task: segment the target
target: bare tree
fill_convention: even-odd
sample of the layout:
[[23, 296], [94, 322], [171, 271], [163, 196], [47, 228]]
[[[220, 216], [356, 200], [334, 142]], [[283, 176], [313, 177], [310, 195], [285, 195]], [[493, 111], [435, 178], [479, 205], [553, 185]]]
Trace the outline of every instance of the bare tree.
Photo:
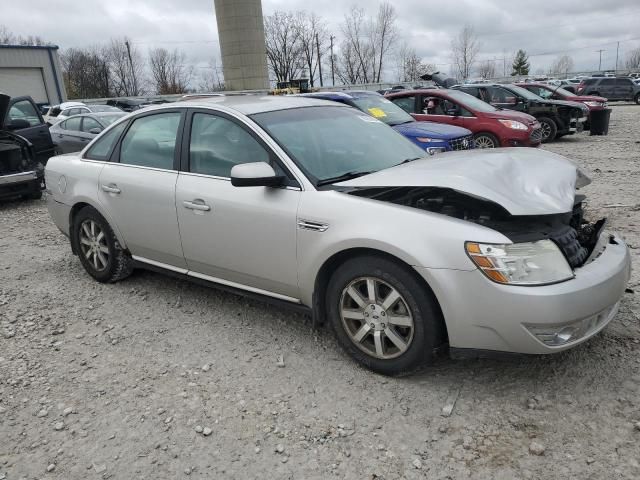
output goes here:
[[149, 66], [155, 91], [159, 95], [186, 93], [193, 75], [193, 67], [185, 65], [186, 59], [186, 54], [175, 49], [171, 52], [164, 48], [157, 48], [149, 50]]
[[300, 29], [297, 21], [297, 17], [290, 13], [281, 11], [277, 11], [272, 15], [264, 17], [265, 31], [266, 50], [269, 67], [277, 82], [288, 81], [299, 76], [303, 68], [302, 47], [300, 36], [301, 29]]
[[371, 24], [366, 22], [366, 18], [364, 10], [356, 7], [352, 7], [349, 13], [345, 15], [344, 23], [340, 26], [344, 37], [341, 47], [341, 54], [339, 60], [338, 76], [346, 83], [368, 83], [373, 80], [375, 74], [374, 67], [374, 57], [371, 44], [368, 40], [368, 34], [371, 30]]
[[490, 79], [496, 77], [496, 69], [494, 60], [486, 60], [481, 62], [480, 62], [477, 70], [480, 77], [484, 79]]
[[0, 44], [20, 45], [39, 46], [46, 45], [50, 45], [50, 42], [47, 42], [39, 36], [35, 36], [31, 35], [28, 36], [16, 35], [12, 32], [4, 25], [0, 25]]
[[373, 78], [373, 82], [380, 82], [384, 61], [397, 39], [396, 16], [394, 7], [388, 2], [385, 2], [380, 5], [375, 23], [370, 27], [371, 49], [374, 61]]
[[211, 63], [204, 70], [200, 78], [198, 89], [201, 92], [206, 93], [220, 91], [224, 90], [225, 87], [223, 77], [220, 72], [221, 68], [219, 66], [216, 58], [214, 57]]
[[60, 57], [63, 69], [63, 77], [67, 93], [70, 98], [89, 98], [108, 97], [112, 95], [111, 84], [111, 77], [104, 49], [96, 46], [82, 49], [78, 48], [71, 48], [62, 52]]
[[[316, 72], [319, 76], [320, 65], [318, 62], [318, 57], [325, 53], [327, 49], [328, 33], [326, 25], [323, 19], [314, 13], [299, 12], [296, 16], [299, 31], [298, 35], [300, 43], [300, 53], [309, 76], [311, 86], [315, 85]], [[322, 83], [322, 78], [319, 82]]]
[[453, 65], [456, 76], [461, 80], [469, 78], [478, 53], [480, 46], [473, 28], [469, 25], [465, 25], [456, 37], [452, 40], [451, 44]]
[[400, 82], [416, 82], [421, 80], [421, 76], [428, 73], [432, 73], [436, 71], [436, 66], [432, 64], [424, 63], [413, 48], [409, 47], [405, 41], [396, 52], [397, 64], [397, 80]]
[[144, 70], [144, 62], [141, 55], [129, 39], [125, 37], [121, 39], [112, 39], [105, 50], [111, 76], [113, 83], [113, 91], [116, 96], [137, 96], [143, 94]]
[[626, 63], [626, 68], [632, 70], [640, 69], [640, 48], [636, 48], [632, 50], [627, 54]]
[[573, 71], [574, 64], [573, 59], [567, 55], [563, 55], [556, 58], [549, 69], [549, 73], [556, 75], [562, 75], [567, 76], [569, 72]]

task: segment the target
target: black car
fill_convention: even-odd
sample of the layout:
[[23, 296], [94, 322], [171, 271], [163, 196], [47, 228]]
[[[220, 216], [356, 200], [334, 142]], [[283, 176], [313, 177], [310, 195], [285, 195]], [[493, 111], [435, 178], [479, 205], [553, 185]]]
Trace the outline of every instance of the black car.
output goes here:
[[38, 108], [30, 97], [23, 97], [11, 98], [7, 95], [0, 93], [0, 198], [20, 196], [24, 198], [41, 198], [44, 187], [44, 166], [49, 158], [54, 155], [54, 146], [47, 127]]
[[70, 153], [80, 151], [108, 126], [112, 123], [126, 115], [126, 112], [118, 111], [120, 112], [101, 112], [90, 114], [75, 115], [57, 123], [50, 128], [50, 132], [53, 140], [61, 153]]
[[105, 104], [116, 107], [126, 112], [131, 112], [139, 109], [149, 104], [149, 102], [141, 99], [125, 98], [119, 98], [115, 99], [109, 99]]
[[586, 105], [576, 102], [544, 99], [521, 87], [509, 84], [467, 84], [453, 86], [452, 88], [461, 90], [499, 108], [514, 110], [523, 112], [533, 116], [540, 122], [542, 129], [542, 142], [546, 143], [565, 135], [583, 131], [589, 115], [589, 110]]
[[611, 101], [635, 101], [635, 103], [640, 104], [640, 85], [636, 84], [632, 78], [624, 77], [596, 77], [584, 79], [578, 86], [576, 93], [580, 95], [587, 95], [602, 96]]

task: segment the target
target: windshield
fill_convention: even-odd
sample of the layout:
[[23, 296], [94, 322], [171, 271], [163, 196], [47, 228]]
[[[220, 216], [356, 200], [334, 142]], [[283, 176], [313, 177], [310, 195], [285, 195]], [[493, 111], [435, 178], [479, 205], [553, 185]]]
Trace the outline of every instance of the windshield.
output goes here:
[[507, 85], [509, 86], [504, 86], [504, 87], [513, 92], [529, 100], [540, 101], [541, 97], [533, 93], [528, 90], [518, 86], [514, 85]]
[[488, 103], [484, 102], [484, 101], [464, 92], [457, 90], [447, 90], [447, 95], [458, 102], [472, 110], [483, 112], [495, 112], [499, 110]]
[[251, 118], [270, 134], [314, 183], [340, 176], [349, 173], [373, 172], [394, 166], [406, 160], [424, 156], [425, 152], [388, 126], [372, 117], [354, 109], [337, 106], [318, 106], [283, 110], [254, 114]]
[[105, 125], [109, 125], [114, 122], [126, 115], [127, 114], [123, 112], [121, 113], [116, 113], [109, 115], [101, 115], [99, 118], [101, 122]]
[[378, 95], [366, 95], [352, 100], [353, 104], [362, 111], [369, 114], [383, 122], [389, 125], [396, 125], [416, 121], [409, 114], [390, 101]]

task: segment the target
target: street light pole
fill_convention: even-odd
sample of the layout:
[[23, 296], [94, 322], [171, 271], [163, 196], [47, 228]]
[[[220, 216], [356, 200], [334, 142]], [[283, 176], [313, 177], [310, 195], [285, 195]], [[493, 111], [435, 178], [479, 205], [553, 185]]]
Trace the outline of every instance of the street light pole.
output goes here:
[[601, 49], [596, 52], [599, 52], [599, 66], [598, 70], [599, 72], [601, 71], [601, 67], [602, 53], [603, 51], [607, 51], [602, 49]]

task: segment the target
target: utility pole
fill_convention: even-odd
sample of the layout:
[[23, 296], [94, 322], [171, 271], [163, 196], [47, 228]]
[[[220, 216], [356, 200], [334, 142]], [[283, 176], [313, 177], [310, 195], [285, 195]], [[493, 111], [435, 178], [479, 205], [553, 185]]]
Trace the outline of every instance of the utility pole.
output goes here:
[[322, 88], [323, 84], [322, 68], [321, 59], [320, 45], [319, 42], [318, 33], [316, 33], [315, 36], [316, 43], [317, 57], [320, 81], [320, 85]]
[[330, 45], [331, 65], [332, 85], [335, 86], [335, 76], [334, 59], [334, 55], [333, 50], [334, 44], [333, 42], [335, 38], [332, 34], [330, 37]]
[[601, 69], [601, 66], [602, 52], [607, 50], [605, 50], [601, 49], [596, 52], [599, 52], [599, 66], [598, 70], [600, 73]]
[[129, 94], [133, 94], [137, 95], [138, 94], [137, 87], [137, 83], [134, 71], [129, 41], [125, 39], [125, 44], [127, 51], [129, 61], [130, 71], [133, 89], [133, 92]]
[[618, 66], [618, 62], [619, 50], [619, 46], [620, 42], [618, 40], [617, 44], [616, 55], [615, 71], [617, 74]]

